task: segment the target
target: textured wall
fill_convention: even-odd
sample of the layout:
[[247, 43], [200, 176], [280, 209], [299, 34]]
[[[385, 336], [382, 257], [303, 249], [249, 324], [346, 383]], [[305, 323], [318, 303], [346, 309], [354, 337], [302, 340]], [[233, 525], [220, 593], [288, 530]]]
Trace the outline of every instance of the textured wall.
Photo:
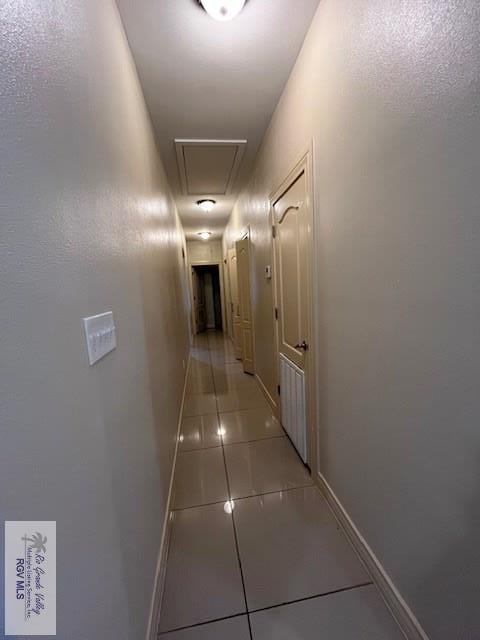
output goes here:
[[187, 253], [189, 262], [222, 262], [222, 244], [220, 240], [200, 241], [187, 241]]
[[323, 0], [266, 135], [251, 183], [238, 201], [223, 241], [229, 247], [240, 230], [250, 223], [254, 257], [254, 298], [257, 368], [264, 381], [273, 391], [273, 344], [271, 334], [271, 284], [263, 278], [263, 267], [271, 262], [267, 199], [313, 138], [315, 149], [315, 220], [317, 241], [320, 386], [320, 469], [433, 640], [474, 639], [480, 630], [478, 533], [480, 525], [480, 393], [479, 291], [480, 247], [480, 4], [475, 0]]
[[[66, 640], [144, 640], [171, 472], [187, 348], [185, 277], [181, 254], [183, 235], [152, 139], [150, 124], [114, 0], [4, 0], [0, 7], [0, 443], [0, 520], [57, 520], [58, 545], [58, 637]], [[92, 368], [88, 366], [81, 317], [113, 309], [117, 329], [118, 349]]]

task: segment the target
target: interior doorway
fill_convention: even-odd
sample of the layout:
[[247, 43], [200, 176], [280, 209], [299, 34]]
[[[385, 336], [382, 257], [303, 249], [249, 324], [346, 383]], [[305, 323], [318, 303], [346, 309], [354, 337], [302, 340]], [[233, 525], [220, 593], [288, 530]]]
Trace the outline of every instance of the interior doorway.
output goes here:
[[312, 284], [314, 275], [312, 242], [313, 228], [313, 202], [311, 180], [311, 153], [307, 152], [282, 184], [270, 197], [273, 231], [274, 281], [275, 301], [274, 320], [276, 332], [278, 386], [281, 422], [304, 462], [315, 470], [317, 462], [316, 413], [316, 380], [313, 309], [313, 289]]
[[197, 334], [209, 330], [223, 331], [221, 286], [220, 273], [218, 264], [211, 264], [209, 265], [194, 265], [191, 267], [192, 283], [192, 299], [193, 321], [194, 333]]

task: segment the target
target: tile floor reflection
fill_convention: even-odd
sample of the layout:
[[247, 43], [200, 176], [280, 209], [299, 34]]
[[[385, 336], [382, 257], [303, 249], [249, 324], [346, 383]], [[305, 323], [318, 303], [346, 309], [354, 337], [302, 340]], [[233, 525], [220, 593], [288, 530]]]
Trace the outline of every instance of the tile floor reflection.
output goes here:
[[256, 380], [242, 372], [241, 364], [235, 360], [232, 344], [223, 334], [212, 332], [198, 336], [192, 354], [175, 477], [171, 535], [158, 637], [173, 640], [310, 640], [321, 638], [332, 640], [401, 640], [403, 636], [362, 565], [339, 528], [326, 503], [271, 410]]

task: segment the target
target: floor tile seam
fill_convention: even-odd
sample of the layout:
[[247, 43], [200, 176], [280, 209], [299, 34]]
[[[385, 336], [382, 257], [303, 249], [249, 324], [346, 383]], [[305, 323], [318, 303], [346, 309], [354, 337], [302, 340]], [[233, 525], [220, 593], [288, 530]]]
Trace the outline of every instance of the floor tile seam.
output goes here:
[[275, 435], [273, 436], [268, 436], [257, 438], [256, 438], [249, 440], [243, 440], [235, 442], [223, 442], [223, 446], [228, 447], [241, 444], [249, 444], [257, 442], [263, 442], [269, 440], [277, 439], [285, 437], [286, 436], [280, 435]]
[[296, 487], [291, 487], [284, 489], [279, 489], [246, 496], [237, 497], [233, 497], [232, 498], [230, 494], [230, 500], [235, 501], [246, 500], [254, 498], [258, 498], [269, 495], [273, 495], [279, 493], [284, 493], [306, 489], [313, 487], [317, 488], [314, 483], [309, 483], [311, 484], [300, 485]]
[[[225, 443], [203, 447], [198, 447], [194, 449], [180, 449], [178, 453], [181, 454], [220, 448], [223, 446], [232, 446], [238, 444], [248, 444], [268, 440], [276, 439], [284, 437], [283, 435], [279, 435], [275, 436], [267, 436], [254, 439], [250, 440], [244, 440], [236, 442]], [[213, 413], [209, 415], [214, 415]]]
[[[215, 501], [199, 504], [183, 507], [176, 507], [171, 510], [173, 512], [181, 512], [186, 511], [192, 509], [196, 509], [213, 506], [216, 505], [224, 505], [226, 501], [225, 498], [221, 500]], [[227, 501], [229, 499], [227, 495]]]
[[245, 616], [248, 617], [251, 615], [278, 608], [286, 607], [304, 602], [329, 596], [352, 591], [374, 585], [373, 581], [369, 581], [325, 592], [315, 594], [301, 598], [290, 600], [280, 603], [246, 611], [218, 618], [214, 618], [190, 625], [170, 629], [162, 632], [158, 632], [158, 636], [162, 636], [167, 634], [172, 633], [216, 623]]
[[[238, 564], [240, 572], [245, 605], [246, 609], [250, 640], [253, 640], [253, 636], [250, 618], [248, 614], [248, 604], [245, 581], [240, 553], [238, 537], [235, 519], [234, 508], [231, 513], [233, 531]], [[227, 482], [227, 489], [230, 503], [233, 501], [232, 497], [226, 459], [224, 447], [222, 443], [222, 450]]]
[[307, 601], [324, 598], [326, 597], [359, 589], [374, 585], [373, 581], [370, 580], [340, 588], [314, 594], [300, 598], [298, 598], [267, 606], [254, 609], [248, 609], [248, 613], [252, 615], [263, 611], [267, 611], [278, 608], [285, 607]]
[[[256, 406], [258, 407], [236, 408], [238, 409], [225, 410], [219, 411], [219, 414], [227, 414], [246, 411], [252, 411], [265, 408], [262, 406]], [[267, 403], [267, 407], [270, 408], [270, 407]], [[272, 411], [272, 416], [274, 416], [273, 412]], [[278, 421], [276, 418], [275, 419]]]
[[222, 444], [217, 444], [219, 445], [215, 445], [193, 449], [179, 450], [178, 454], [180, 455], [182, 454], [191, 453], [208, 450], [220, 448], [222, 447]]
[[247, 611], [229, 615], [223, 617], [215, 618], [185, 626], [172, 628], [164, 631], [158, 632], [157, 637], [160, 637], [169, 634], [204, 626], [211, 624], [241, 617], [247, 616]]
[[[217, 412], [217, 411], [213, 412], [212, 412], [200, 414], [193, 416], [185, 416], [191, 418], [209, 417], [213, 416], [218, 417]], [[201, 395], [200, 393], [199, 395]]]
[[[279, 493], [284, 493], [314, 487], [318, 490], [315, 484], [301, 485], [297, 487], [290, 487], [286, 489], [281, 489], [235, 498], [232, 497], [227, 484], [227, 490], [228, 494], [225, 499], [232, 501], [241, 501], [255, 498], [259, 498], [268, 495], [273, 495]], [[193, 505], [186, 507], [180, 507], [171, 509], [172, 512], [183, 511], [190, 509], [194, 509], [216, 505], [225, 504], [226, 500], [222, 499], [217, 501], [210, 502]]]
[[[245, 583], [239, 548], [238, 539], [235, 522], [234, 513], [232, 510], [231, 515], [231, 519], [234, 537], [235, 547], [240, 574], [245, 606], [247, 614], [247, 618], [250, 640], [253, 640], [253, 637], [250, 619], [248, 615], [248, 607]], [[232, 501], [230, 484], [223, 440], [221, 435], [222, 443], [222, 453], [227, 486], [228, 498], [230, 502]], [[214, 386], [217, 408], [217, 413], [218, 421], [220, 424], [220, 415], [218, 403], [218, 398], [216, 393], [215, 380], [214, 381]]]
[[244, 441], [229, 443], [224, 443], [222, 444], [226, 447], [233, 447], [238, 445], [249, 444], [247, 443], [262, 442], [267, 440], [276, 439], [282, 439], [280, 438], [288, 439], [286, 435], [279, 435], [277, 436], [271, 436], [264, 438], [263, 438], [256, 440]]

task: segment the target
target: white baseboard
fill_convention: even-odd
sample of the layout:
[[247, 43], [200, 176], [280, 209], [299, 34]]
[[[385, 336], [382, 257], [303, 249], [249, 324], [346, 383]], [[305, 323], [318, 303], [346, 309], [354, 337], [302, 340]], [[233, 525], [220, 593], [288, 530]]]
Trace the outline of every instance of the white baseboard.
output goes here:
[[318, 473], [318, 482], [321, 490], [330, 508], [350, 542], [364, 564], [407, 640], [429, 640], [417, 619], [393, 583], [391, 579], [370, 547], [359, 531], [322, 474]]
[[278, 416], [279, 409], [278, 404], [273, 398], [269, 392], [260, 376], [256, 373], [254, 375], [262, 390], [267, 400], [271, 406], [274, 413]]
[[173, 487], [174, 475], [178, 451], [178, 445], [184, 407], [188, 377], [191, 359], [191, 354], [189, 353], [185, 376], [184, 385], [177, 429], [177, 435], [168, 496], [167, 501], [163, 531], [157, 560], [156, 569], [147, 630], [146, 640], [157, 640], [158, 636], [158, 627], [160, 611], [162, 601], [165, 579], [166, 567], [170, 540], [172, 519], [171, 516], [171, 504], [173, 496]]

